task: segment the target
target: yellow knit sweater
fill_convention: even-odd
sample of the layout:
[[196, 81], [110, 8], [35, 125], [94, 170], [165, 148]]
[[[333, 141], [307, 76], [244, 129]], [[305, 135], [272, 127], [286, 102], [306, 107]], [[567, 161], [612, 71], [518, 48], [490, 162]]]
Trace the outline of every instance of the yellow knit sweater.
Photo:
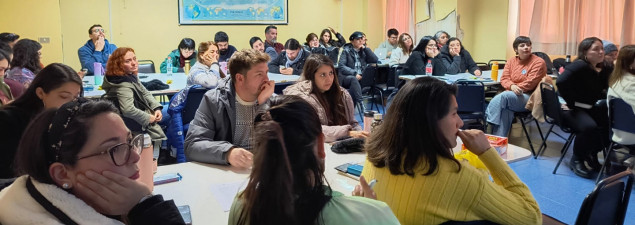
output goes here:
[[538, 206], [527, 186], [521, 181], [511, 169], [498, 155], [495, 149], [491, 148], [479, 156], [490, 172], [494, 182], [491, 181], [486, 173], [471, 166], [467, 163], [461, 162], [461, 169], [458, 173], [456, 162], [439, 157], [439, 165], [436, 172], [431, 175], [423, 176], [423, 164], [415, 172], [415, 178], [407, 175], [392, 175], [387, 167], [378, 168], [366, 161], [362, 174], [368, 180], [377, 179], [374, 189], [378, 199], [387, 203], [402, 224], [438, 224], [448, 221], [463, 221], [486, 220], [502, 224], [540, 224], [542, 217]]

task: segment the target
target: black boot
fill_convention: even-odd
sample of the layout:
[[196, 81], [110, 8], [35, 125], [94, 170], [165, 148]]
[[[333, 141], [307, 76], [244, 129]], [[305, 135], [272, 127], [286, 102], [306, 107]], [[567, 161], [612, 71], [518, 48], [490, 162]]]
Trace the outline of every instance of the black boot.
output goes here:
[[602, 166], [599, 162], [596, 153], [592, 153], [586, 157], [585, 161], [593, 171], [598, 172], [599, 172]]
[[570, 163], [570, 167], [575, 174], [581, 177], [589, 179], [591, 178], [591, 173], [584, 164], [584, 161], [579, 159], [578, 158], [574, 156], [571, 160]]

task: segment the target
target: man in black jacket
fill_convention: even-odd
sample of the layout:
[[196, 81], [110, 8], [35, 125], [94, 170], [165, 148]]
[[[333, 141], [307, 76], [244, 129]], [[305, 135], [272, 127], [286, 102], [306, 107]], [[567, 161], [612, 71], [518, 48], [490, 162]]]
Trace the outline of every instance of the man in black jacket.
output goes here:
[[[338, 63], [339, 70], [338, 77], [341, 86], [348, 90], [356, 104], [361, 103], [362, 99], [361, 86], [359, 82], [362, 78], [363, 73], [370, 63], [377, 63], [378, 57], [374, 54], [372, 50], [363, 45], [365, 44], [364, 35], [362, 32], [356, 31], [348, 38], [351, 42], [343, 46], [343, 50]], [[373, 73], [368, 73], [367, 76], [373, 76]]]
[[285, 51], [281, 52], [277, 57], [268, 63], [269, 72], [287, 75], [300, 75], [304, 66], [306, 59], [311, 53], [302, 48], [299, 42], [295, 39], [291, 38], [285, 44]]

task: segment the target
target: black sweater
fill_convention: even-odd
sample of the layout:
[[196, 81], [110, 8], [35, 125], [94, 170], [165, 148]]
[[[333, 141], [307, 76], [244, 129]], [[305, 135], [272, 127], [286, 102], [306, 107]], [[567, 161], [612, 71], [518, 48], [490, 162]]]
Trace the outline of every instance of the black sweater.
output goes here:
[[569, 108], [573, 108], [575, 106], [575, 102], [578, 102], [593, 106], [598, 99], [606, 99], [606, 92], [608, 88], [608, 78], [612, 72], [613, 68], [609, 66], [605, 66], [599, 73], [592, 68], [586, 61], [580, 59], [573, 62], [565, 67], [565, 71], [559, 76], [556, 83], [558, 88], [559, 93], [564, 99], [566, 101]]

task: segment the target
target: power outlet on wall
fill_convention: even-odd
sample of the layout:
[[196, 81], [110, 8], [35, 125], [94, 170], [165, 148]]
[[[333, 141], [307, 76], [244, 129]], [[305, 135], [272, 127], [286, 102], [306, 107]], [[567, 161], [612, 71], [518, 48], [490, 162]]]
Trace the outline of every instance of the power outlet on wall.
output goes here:
[[38, 38], [39, 42], [39, 43], [46, 44], [50, 43], [50, 38], [48, 37], [40, 37]]

